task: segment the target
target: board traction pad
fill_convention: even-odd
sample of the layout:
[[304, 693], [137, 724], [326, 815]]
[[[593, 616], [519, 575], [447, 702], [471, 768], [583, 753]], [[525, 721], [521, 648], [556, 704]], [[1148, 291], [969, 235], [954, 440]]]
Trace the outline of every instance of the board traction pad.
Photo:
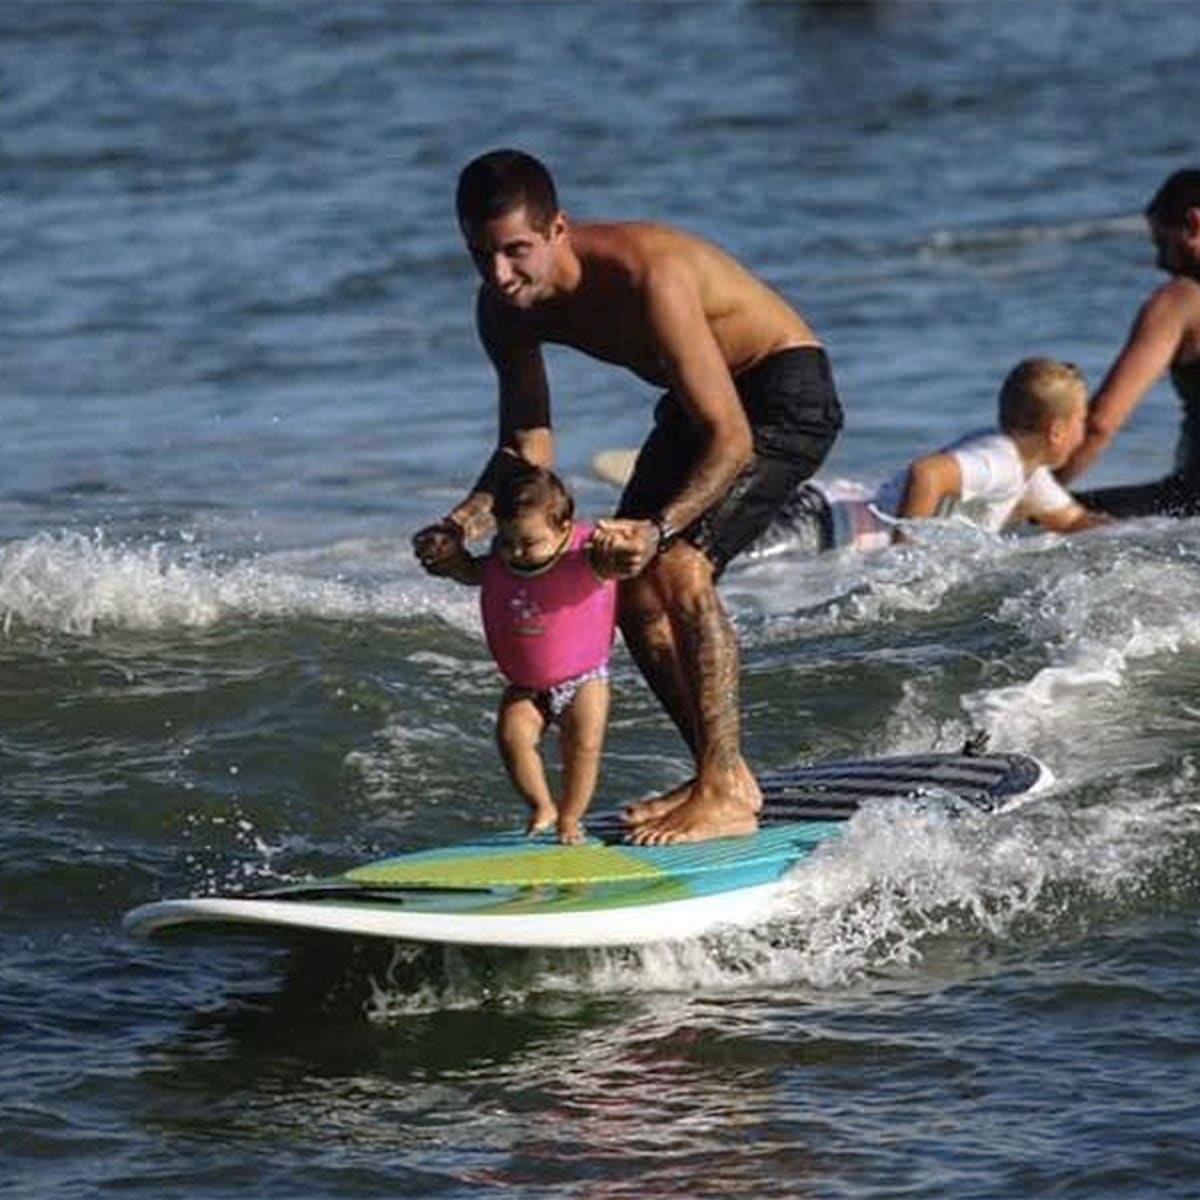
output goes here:
[[589, 842], [575, 846], [560, 845], [551, 833], [532, 839], [517, 831], [487, 835], [461, 844], [394, 855], [349, 870], [339, 875], [254, 893], [281, 899], [387, 898], [387, 893], [409, 891], [477, 892], [618, 885], [726, 876], [756, 879], [778, 873], [835, 832], [830, 826], [848, 820], [865, 800], [943, 795], [988, 812], [1002, 805], [1006, 797], [1029, 791], [1041, 772], [1038, 762], [1021, 755], [958, 755], [934, 754], [870, 760], [842, 760], [762, 774], [759, 779], [764, 798], [760, 830], [753, 835], [666, 846], [634, 846], [622, 842], [626, 829], [618, 813], [601, 813], [588, 819]]

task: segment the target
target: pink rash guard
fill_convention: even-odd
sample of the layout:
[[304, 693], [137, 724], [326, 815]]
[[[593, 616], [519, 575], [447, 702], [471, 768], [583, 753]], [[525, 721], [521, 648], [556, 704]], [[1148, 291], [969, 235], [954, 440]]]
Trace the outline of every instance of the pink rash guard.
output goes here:
[[482, 574], [481, 609], [487, 643], [502, 673], [513, 685], [544, 690], [607, 664], [616, 623], [616, 582], [598, 578], [593, 570], [586, 547], [592, 526], [577, 522], [565, 550], [545, 566], [529, 572], [518, 572], [493, 551], [486, 559]]

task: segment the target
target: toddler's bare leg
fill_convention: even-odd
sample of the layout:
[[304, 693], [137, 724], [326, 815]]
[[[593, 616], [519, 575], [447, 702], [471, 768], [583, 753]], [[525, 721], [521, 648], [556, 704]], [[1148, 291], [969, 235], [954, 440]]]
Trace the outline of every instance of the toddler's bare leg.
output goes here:
[[562, 797], [557, 821], [559, 840], [564, 843], [577, 843], [583, 841], [582, 819], [590, 804], [597, 785], [610, 702], [610, 689], [607, 680], [595, 679], [582, 684], [560, 721], [560, 741], [563, 769]]
[[546, 728], [546, 721], [539, 707], [526, 692], [511, 688], [505, 691], [498, 714], [496, 734], [498, 747], [506, 770], [514, 787], [530, 806], [531, 814], [526, 832], [534, 834], [554, 827], [558, 814], [548, 783], [540, 750], [540, 744]]

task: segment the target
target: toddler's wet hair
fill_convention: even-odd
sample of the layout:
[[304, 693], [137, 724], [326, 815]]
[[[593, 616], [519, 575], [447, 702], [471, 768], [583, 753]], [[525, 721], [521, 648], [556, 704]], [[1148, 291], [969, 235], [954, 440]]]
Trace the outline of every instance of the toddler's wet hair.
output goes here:
[[551, 470], [521, 461], [512, 467], [496, 489], [493, 499], [493, 515], [498, 520], [511, 520], [523, 513], [534, 511], [544, 512], [549, 523], [555, 527], [562, 527], [574, 516], [574, 501], [561, 479]]

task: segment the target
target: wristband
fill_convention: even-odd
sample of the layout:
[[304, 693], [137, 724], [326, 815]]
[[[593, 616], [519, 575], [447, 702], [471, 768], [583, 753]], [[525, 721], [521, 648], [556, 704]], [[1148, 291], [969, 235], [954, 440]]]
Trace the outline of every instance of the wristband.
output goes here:
[[665, 551], [678, 535], [678, 531], [673, 524], [660, 513], [647, 518], [658, 531], [658, 539], [655, 553], [656, 557]]

